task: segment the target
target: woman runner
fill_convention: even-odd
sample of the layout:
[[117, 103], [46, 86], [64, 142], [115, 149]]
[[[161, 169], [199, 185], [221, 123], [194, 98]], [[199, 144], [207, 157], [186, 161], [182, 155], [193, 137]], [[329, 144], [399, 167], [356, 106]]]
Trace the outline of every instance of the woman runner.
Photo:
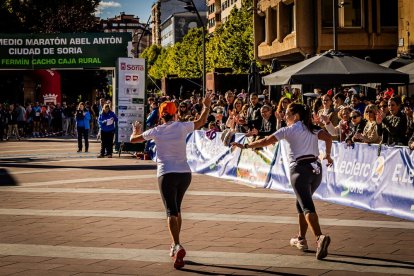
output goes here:
[[159, 112], [162, 124], [146, 131], [142, 133], [142, 126], [138, 121], [134, 125], [133, 132], [130, 138], [130, 143], [138, 143], [147, 140], [154, 140], [157, 148], [157, 170], [158, 182], [161, 195], [167, 214], [167, 223], [172, 241], [170, 255], [174, 261], [174, 268], [179, 269], [185, 265], [184, 259], [186, 252], [180, 243], [180, 233], [182, 222], [181, 212], [180, 208], [185, 193], [191, 182], [191, 171], [187, 162], [186, 151], [186, 138], [188, 134], [200, 128], [205, 125], [210, 109], [212, 98], [211, 93], [207, 93], [203, 101], [203, 109], [199, 119], [195, 121], [181, 122], [175, 121], [177, 108], [173, 102], [165, 102], [160, 105]]
[[258, 148], [273, 144], [283, 139], [287, 141], [290, 147], [289, 152], [291, 161], [290, 172], [290, 181], [297, 198], [296, 205], [298, 213], [299, 223], [299, 234], [290, 240], [290, 245], [294, 246], [303, 251], [308, 249], [307, 242], [305, 236], [309, 225], [317, 240], [317, 245], [316, 258], [319, 260], [325, 258], [328, 253], [328, 247], [330, 243], [330, 237], [322, 233], [313, 201], [312, 196], [320, 184], [322, 179], [322, 166], [317, 156], [319, 155], [318, 143], [318, 139], [325, 141], [326, 147], [325, 158], [329, 167], [334, 163], [330, 156], [332, 142], [332, 138], [330, 134], [316, 126], [312, 124], [309, 110], [306, 106], [296, 103], [292, 103], [287, 107], [285, 118], [287, 126], [264, 138], [244, 145], [236, 142], [232, 143], [232, 147], [238, 147], [242, 149], [253, 148]]

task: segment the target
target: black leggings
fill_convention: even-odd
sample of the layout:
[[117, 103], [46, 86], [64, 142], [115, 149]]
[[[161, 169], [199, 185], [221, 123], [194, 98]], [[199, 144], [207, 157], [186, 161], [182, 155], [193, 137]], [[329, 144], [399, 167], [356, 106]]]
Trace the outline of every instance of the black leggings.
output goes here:
[[89, 130], [90, 129], [86, 129], [83, 127], [79, 127], [77, 128], [78, 138], [78, 150], [82, 150], [82, 137], [84, 138], [85, 142], [85, 150], [88, 150], [89, 146], [88, 136]]
[[173, 216], [178, 216], [178, 213], [180, 213], [181, 204], [185, 193], [189, 186], [190, 185], [192, 176], [191, 173], [168, 173], [163, 175], [158, 178], [158, 182], [161, 195], [166, 211], [168, 217]]
[[106, 155], [112, 155], [113, 149], [113, 144], [114, 132], [105, 132], [101, 130], [101, 144], [100, 155], [104, 156], [106, 151]]
[[319, 169], [319, 174], [315, 173], [310, 161], [295, 163], [291, 166], [290, 178], [291, 176], [291, 184], [296, 195], [297, 200], [296, 205], [298, 213], [315, 213], [315, 207], [312, 198], [313, 193], [316, 191], [320, 184], [322, 179], [322, 167], [319, 161], [316, 162]]

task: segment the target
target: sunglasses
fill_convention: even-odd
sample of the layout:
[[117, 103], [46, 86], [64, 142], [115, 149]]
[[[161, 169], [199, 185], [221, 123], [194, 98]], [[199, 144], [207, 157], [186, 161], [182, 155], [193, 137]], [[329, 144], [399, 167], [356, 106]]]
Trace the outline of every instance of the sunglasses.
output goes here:
[[368, 110], [366, 111], [364, 112], [366, 113], [376, 113], [372, 110]]
[[355, 115], [350, 117], [353, 119], [355, 119], [361, 116], [359, 115]]

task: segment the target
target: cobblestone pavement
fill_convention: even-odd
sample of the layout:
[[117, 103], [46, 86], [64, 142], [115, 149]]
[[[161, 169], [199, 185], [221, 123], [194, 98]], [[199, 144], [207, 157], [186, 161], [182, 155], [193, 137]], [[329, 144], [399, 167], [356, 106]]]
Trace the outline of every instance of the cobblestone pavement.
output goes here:
[[155, 164], [151, 161], [138, 160], [127, 154], [109, 159], [97, 159], [99, 143], [92, 141], [89, 153], [77, 153], [76, 141], [72, 139], [46, 138], [0, 143], [0, 275], [236, 275], [414, 275], [414, 222], [316, 200], [316, 207], [320, 216], [323, 231], [329, 234], [332, 239], [328, 257], [322, 261], [315, 260], [315, 240], [308, 232], [309, 251], [301, 252], [289, 245], [289, 240], [297, 231], [294, 196], [271, 190], [256, 189], [234, 182], [202, 175], [193, 174], [193, 181], [183, 203], [183, 217], [182, 242], [187, 251], [186, 264], [184, 270], [176, 271], [169, 256], [169, 239], [164, 212], [157, 186]]

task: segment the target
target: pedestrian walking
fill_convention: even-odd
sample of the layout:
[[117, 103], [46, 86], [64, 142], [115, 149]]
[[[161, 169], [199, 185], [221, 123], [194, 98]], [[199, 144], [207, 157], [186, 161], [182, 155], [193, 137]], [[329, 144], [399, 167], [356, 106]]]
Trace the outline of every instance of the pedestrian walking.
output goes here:
[[233, 142], [231, 146], [243, 149], [264, 147], [284, 139], [289, 143], [290, 155], [290, 181], [297, 198], [296, 205], [298, 213], [299, 223], [299, 234], [290, 240], [290, 245], [295, 246], [301, 250], [307, 250], [308, 248], [306, 237], [308, 226], [310, 227], [317, 240], [316, 258], [319, 260], [325, 258], [328, 253], [328, 247], [330, 243], [330, 236], [322, 234], [318, 218], [312, 198], [312, 194], [316, 191], [322, 180], [322, 166], [317, 156], [319, 155], [318, 143], [318, 139], [325, 141], [326, 148], [325, 157], [328, 167], [334, 163], [330, 156], [332, 142], [332, 138], [330, 134], [311, 123], [310, 109], [301, 104], [296, 103], [292, 103], [288, 106], [285, 117], [287, 126], [264, 138], [244, 145], [239, 143]]
[[39, 102], [36, 102], [32, 109], [31, 114], [32, 115], [30, 115], [33, 121], [33, 137], [38, 137], [40, 136], [41, 124], [41, 111], [42, 113], [41, 107], [39, 104]]
[[82, 152], [83, 145], [82, 144], [82, 137], [84, 138], [85, 144], [85, 152], [88, 152], [89, 144], [88, 138], [88, 134], [90, 126], [91, 115], [90, 114], [85, 108], [84, 102], [80, 102], [78, 106], [78, 110], [76, 112], [76, 120], [78, 139], [78, 149], [77, 153]]
[[142, 126], [138, 121], [134, 125], [133, 132], [130, 138], [130, 143], [138, 143], [153, 139], [157, 148], [157, 169], [158, 183], [161, 195], [167, 214], [167, 223], [172, 242], [170, 250], [170, 255], [174, 261], [174, 268], [179, 269], [185, 265], [184, 259], [186, 252], [180, 242], [180, 234], [182, 222], [181, 211], [181, 204], [185, 193], [191, 182], [191, 171], [187, 162], [186, 151], [186, 138], [188, 134], [205, 125], [209, 112], [212, 99], [212, 94], [208, 92], [203, 100], [203, 110], [199, 119], [195, 121], [191, 121], [181, 122], [175, 121], [177, 108], [174, 102], [165, 102], [160, 105], [159, 111], [162, 124], [157, 126], [142, 133]]
[[99, 116], [98, 120], [101, 131], [101, 146], [100, 153], [97, 158], [102, 158], [105, 156], [112, 158], [113, 145], [113, 141], [117, 123], [118, 119], [114, 112], [110, 108], [110, 104], [104, 104], [102, 112]]
[[19, 132], [18, 127], [18, 122], [17, 120], [18, 116], [18, 112], [15, 105], [11, 104], [9, 107], [9, 110], [6, 116], [8, 123], [8, 129], [6, 139], [7, 141], [13, 135], [15, 136], [16, 140], [20, 140]]

